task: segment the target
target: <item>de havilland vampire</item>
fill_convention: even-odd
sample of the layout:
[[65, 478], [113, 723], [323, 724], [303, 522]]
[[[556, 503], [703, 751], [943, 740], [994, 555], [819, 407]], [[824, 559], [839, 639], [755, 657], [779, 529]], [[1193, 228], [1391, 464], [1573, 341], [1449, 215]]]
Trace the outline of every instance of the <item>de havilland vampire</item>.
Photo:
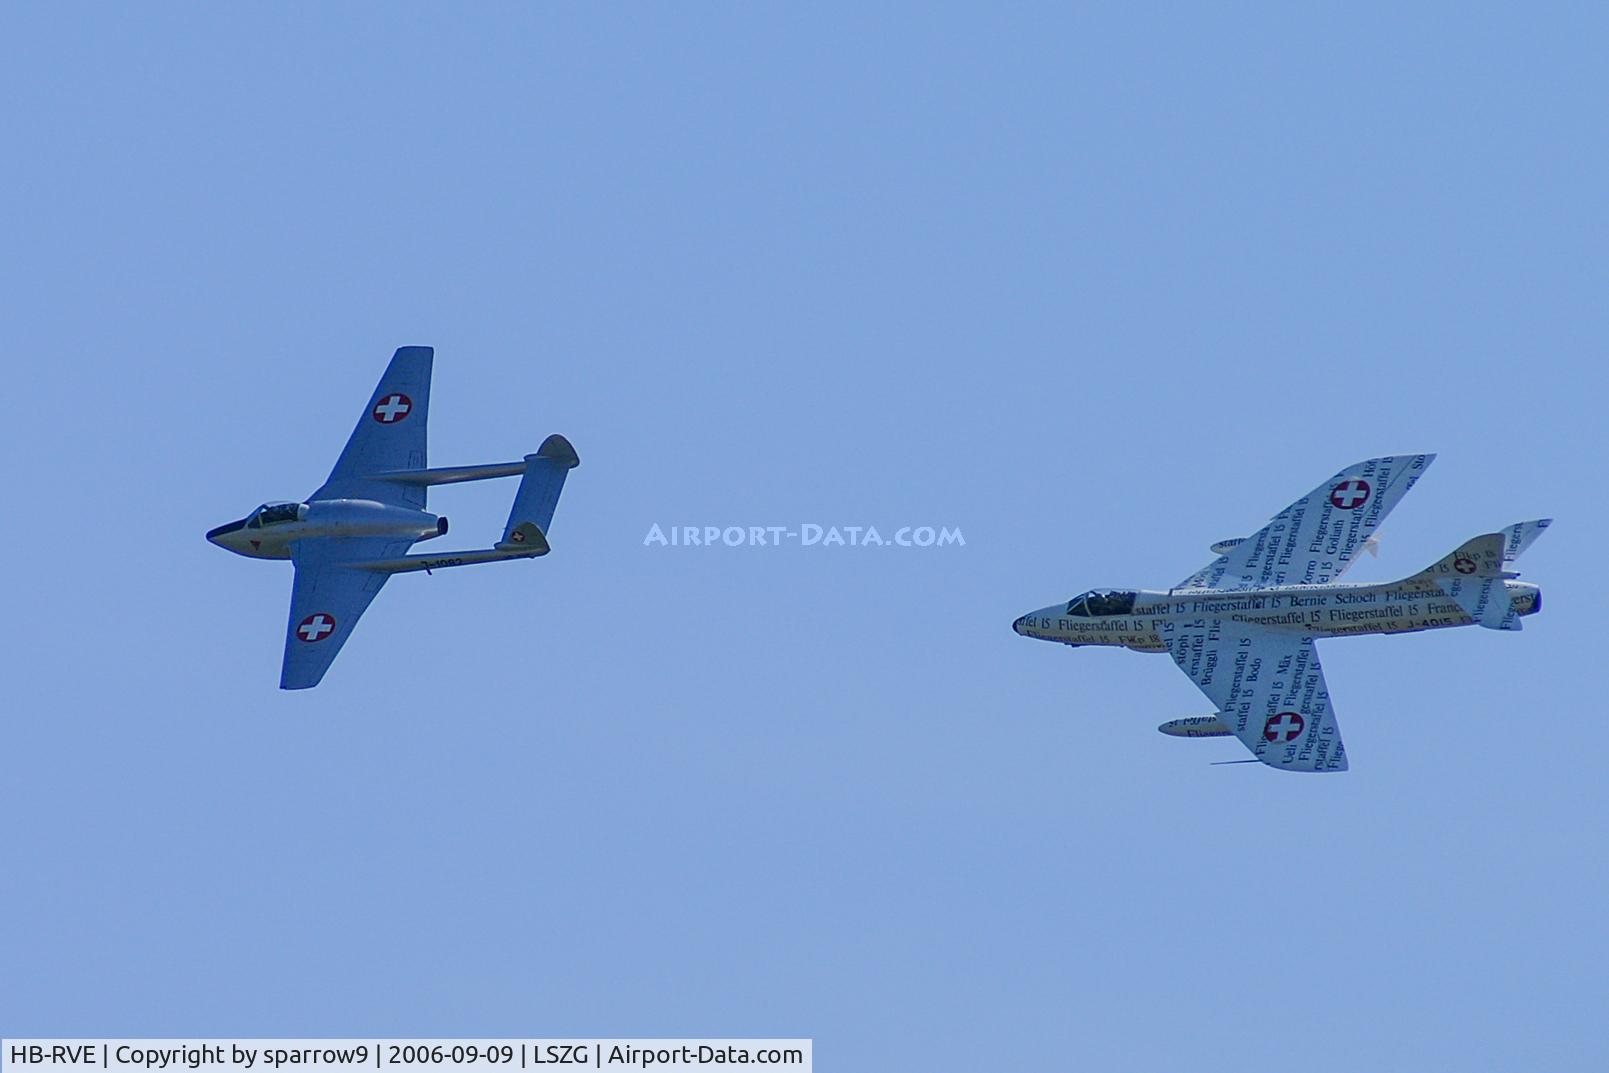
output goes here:
[[[392, 574], [541, 556], [550, 551], [547, 534], [568, 471], [580, 461], [565, 437], [550, 435], [536, 452], [516, 462], [426, 469], [426, 432], [434, 348], [413, 346], [397, 349], [326, 482], [305, 501], [265, 503], [244, 518], [210, 530], [207, 540], [249, 558], [292, 560], [295, 572], [280, 681], [282, 690], [316, 687], [376, 594]], [[502, 537], [493, 548], [428, 555], [404, 555], [415, 542], [447, 534], [448, 520], [425, 510], [428, 486], [523, 475]]]
[[1388, 634], [1476, 624], [1498, 630], [1520, 630], [1521, 618], [1541, 610], [1541, 589], [1520, 581], [1510, 567], [1551, 521], [1527, 521], [1470, 540], [1425, 570], [1393, 583], [1335, 584], [1362, 548], [1372, 547], [1374, 530], [1421, 476], [1434, 454], [1379, 457], [1348, 467], [1281, 512], [1256, 534], [1212, 545], [1218, 558], [1168, 591], [1096, 590], [1019, 617], [1012, 626], [1019, 635], [1075, 646], [1102, 645], [1168, 654], [1218, 708], [1217, 715], [1178, 719], [1158, 727], [1163, 733], [1181, 737], [1236, 736], [1261, 762], [1284, 771], [1346, 771], [1347, 760], [1315, 647], [1316, 638], [1360, 634]]

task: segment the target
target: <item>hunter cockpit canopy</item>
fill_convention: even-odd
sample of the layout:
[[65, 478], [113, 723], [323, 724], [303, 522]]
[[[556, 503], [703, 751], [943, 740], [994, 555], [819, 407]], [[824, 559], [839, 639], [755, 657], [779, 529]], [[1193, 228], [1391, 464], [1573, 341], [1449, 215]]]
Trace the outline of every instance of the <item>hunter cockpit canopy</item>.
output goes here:
[[1073, 599], [1068, 605], [1065, 613], [1070, 616], [1094, 617], [1124, 615], [1132, 614], [1138, 593], [1131, 591], [1105, 590], [1093, 590]]

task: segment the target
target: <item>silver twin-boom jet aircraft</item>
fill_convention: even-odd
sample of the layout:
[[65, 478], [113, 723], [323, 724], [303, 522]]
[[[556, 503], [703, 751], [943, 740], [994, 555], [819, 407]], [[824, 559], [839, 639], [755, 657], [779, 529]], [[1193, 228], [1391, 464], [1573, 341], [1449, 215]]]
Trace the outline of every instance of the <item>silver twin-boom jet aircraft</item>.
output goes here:
[[[209, 530], [207, 540], [246, 557], [293, 561], [295, 572], [280, 681], [283, 690], [316, 687], [378, 591], [393, 574], [542, 556], [549, 551], [548, 531], [568, 471], [580, 461], [564, 436], [550, 435], [536, 452], [516, 462], [426, 469], [426, 435], [433, 356], [431, 347], [411, 346], [397, 349], [326, 482], [304, 501], [266, 503], [243, 518]], [[405, 555], [413, 543], [445, 535], [449, 520], [425, 510], [428, 486], [522, 475], [502, 537], [492, 548], [427, 555]]]

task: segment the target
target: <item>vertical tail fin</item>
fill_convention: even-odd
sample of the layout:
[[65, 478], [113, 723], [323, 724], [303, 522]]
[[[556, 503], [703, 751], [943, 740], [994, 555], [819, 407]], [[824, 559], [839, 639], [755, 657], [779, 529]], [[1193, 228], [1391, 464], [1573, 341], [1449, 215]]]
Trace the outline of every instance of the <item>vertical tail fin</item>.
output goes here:
[[1506, 558], [1504, 553], [1506, 545], [1504, 533], [1490, 533], [1471, 539], [1420, 573], [1416, 578], [1426, 578], [1439, 582], [1444, 579], [1457, 580], [1501, 577]]
[[[1522, 626], [1505, 582], [1506, 551], [1510, 544], [1518, 541], [1520, 525], [1503, 532], [1492, 533], [1473, 538], [1410, 580], [1430, 581], [1477, 623], [1487, 628], [1518, 631]], [[1534, 532], [1525, 543], [1534, 538]]]
[[516, 493], [499, 547], [528, 546], [538, 541], [544, 546], [560, 494], [569, 470], [579, 465], [579, 458], [571, 445], [563, 436], [555, 434], [548, 437], [535, 454], [525, 456], [526, 469]]

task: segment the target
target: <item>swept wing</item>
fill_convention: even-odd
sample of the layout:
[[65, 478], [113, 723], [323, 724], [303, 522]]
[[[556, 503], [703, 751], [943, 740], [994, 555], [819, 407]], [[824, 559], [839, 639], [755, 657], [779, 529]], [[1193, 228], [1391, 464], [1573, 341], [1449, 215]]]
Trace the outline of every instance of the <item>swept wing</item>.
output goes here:
[[1312, 638], [1221, 620], [1202, 620], [1190, 623], [1165, 623], [1160, 632], [1175, 662], [1218, 707], [1220, 720], [1261, 762], [1283, 770], [1329, 772], [1347, 770], [1345, 751]]
[[1177, 585], [1175, 590], [1234, 590], [1286, 584], [1326, 584], [1344, 574], [1376, 528], [1423, 474], [1435, 454], [1376, 457], [1346, 468], [1277, 514], [1265, 527]]

